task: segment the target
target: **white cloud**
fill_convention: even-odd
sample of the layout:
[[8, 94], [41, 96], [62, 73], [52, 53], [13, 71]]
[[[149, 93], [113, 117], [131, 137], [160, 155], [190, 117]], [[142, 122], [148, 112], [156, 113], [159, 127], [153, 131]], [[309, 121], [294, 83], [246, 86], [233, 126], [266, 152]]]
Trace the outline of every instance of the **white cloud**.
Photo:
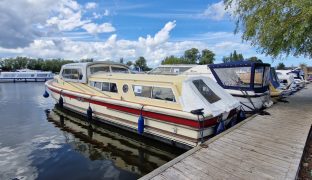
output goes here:
[[104, 23], [99, 25], [94, 23], [87, 23], [89, 24], [85, 24], [81, 27], [84, 29], [89, 33], [95, 35], [100, 33], [104, 33], [113, 32], [115, 31], [115, 28], [111, 25], [113, 24], [108, 23]]
[[66, 0], [64, 1], [57, 6], [59, 7], [53, 10], [57, 15], [50, 18], [46, 21], [46, 25], [49, 27], [53, 26], [57, 27], [58, 30], [63, 31], [70, 31], [82, 26], [83, 25], [91, 21], [87, 20], [82, 20], [82, 12], [81, 7], [77, 2], [70, 0]]
[[106, 8], [103, 14], [102, 14], [94, 12], [92, 14], [94, 19], [99, 19], [103, 17], [104, 16], [110, 16], [110, 11], [107, 9]]
[[44, 35], [44, 32], [37, 28], [44, 24], [52, 9], [56, 8], [56, 4], [60, 3], [61, 0], [55, 0], [33, 1], [19, 1], [14, 3], [10, 0], [0, 0], [0, 22], [1, 26], [0, 31], [0, 47], [7, 48], [25, 47], [36, 38]]
[[[87, 11], [79, 4], [74, 0], [42, 0], [40, 1], [36, 0], [18, 1], [13, 3], [9, 0], [0, 0], [0, 22], [1, 26], [0, 31], [0, 47], [3, 49], [14, 49], [20, 47], [26, 47], [36, 39], [39, 39], [43, 37], [58, 36], [65, 31], [69, 32], [74, 30], [81, 29], [83, 25], [91, 23], [93, 22], [85, 16]], [[114, 27], [108, 23], [103, 23], [102, 25], [98, 25], [100, 28], [99, 32], [111, 32]], [[95, 6], [92, 3], [88, 5], [89, 8]], [[108, 11], [103, 13], [106, 14], [110, 12]]]
[[203, 12], [202, 17], [214, 20], [222, 20], [226, 14], [225, 7], [222, 1], [221, 2], [215, 3], [211, 5], [208, 6], [207, 9]]
[[[122, 57], [126, 60], [133, 60], [143, 55], [147, 60], [148, 65], [154, 67], [158, 65], [166, 56], [173, 55], [182, 55], [185, 50], [194, 47], [200, 49], [207, 48], [207, 44], [197, 41], [169, 42], [170, 33], [176, 26], [176, 21], [172, 21], [165, 24], [163, 28], [153, 36], [149, 35], [145, 37], [140, 37], [136, 40], [132, 40], [118, 39], [116, 34], [111, 35], [106, 41], [96, 42], [73, 41], [68, 38], [50, 39], [40, 39], [36, 40], [27, 47], [17, 52], [11, 52], [17, 55], [35, 57], [52, 58], [56, 57], [61, 58], [70, 59], [93, 58], [99, 60], [117, 60]], [[7, 49], [2, 49], [2, 53], [11, 53], [5, 50]]]
[[87, 4], [86, 2], [85, 8], [88, 9], [92, 9], [96, 8], [97, 4], [94, 2], [88, 2]]
[[107, 9], [105, 9], [103, 16], [109, 16], [110, 15], [110, 11]]
[[233, 5], [234, 6], [230, 6], [227, 10], [226, 8], [223, 2], [224, 1], [221, 1], [216, 3], [208, 5], [208, 7], [204, 10], [205, 11], [197, 16], [200, 18], [205, 18], [218, 21], [221, 20], [222, 20], [228, 15], [233, 17], [234, 16], [234, 12], [236, 8], [236, 3], [234, 0]]

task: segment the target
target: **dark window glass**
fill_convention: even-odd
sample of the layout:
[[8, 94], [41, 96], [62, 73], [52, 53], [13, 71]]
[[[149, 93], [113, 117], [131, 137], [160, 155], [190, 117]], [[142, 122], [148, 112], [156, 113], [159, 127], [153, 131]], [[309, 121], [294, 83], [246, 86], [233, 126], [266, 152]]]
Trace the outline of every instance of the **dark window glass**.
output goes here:
[[116, 92], [118, 92], [116, 83], [110, 83], [110, 92], [118, 93]]
[[213, 103], [214, 103], [220, 100], [220, 99], [207, 85], [203, 82], [204, 81], [200, 79], [198, 80], [194, 80], [193, 83], [198, 90], [207, 101], [212, 104]]
[[96, 87], [96, 88], [101, 90], [101, 82], [94, 82], [94, 87]]
[[112, 66], [111, 69], [112, 67], [112, 72], [115, 73], [129, 73], [128, 69], [126, 68], [120, 67], [116, 67]]
[[[76, 79], [74, 80], [82, 79], [82, 74], [81, 69], [64, 69], [62, 73], [62, 77], [68, 79]], [[47, 76], [45, 73], [45, 77]]]
[[102, 84], [102, 91], [110, 91], [110, 83], [104, 82]]
[[90, 74], [101, 73], [109, 73], [110, 71], [109, 66], [100, 66], [98, 67], [90, 67]]
[[47, 74], [37, 74], [37, 77], [47, 77]]
[[153, 86], [152, 93], [152, 98], [155, 99], [170, 101], [171, 101], [175, 102], [176, 100], [171, 88], [154, 87]]

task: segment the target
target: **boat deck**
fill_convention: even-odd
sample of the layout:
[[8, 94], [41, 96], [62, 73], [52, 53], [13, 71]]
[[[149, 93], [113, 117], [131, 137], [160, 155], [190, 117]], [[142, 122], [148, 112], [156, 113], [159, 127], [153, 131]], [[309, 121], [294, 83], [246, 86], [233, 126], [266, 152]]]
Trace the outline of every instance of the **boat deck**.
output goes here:
[[305, 145], [311, 128], [312, 120], [312, 85], [308, 85], [308, 87], [296, 93], [295, 95], [288, 98], [289, 103], [280, 102], [267, 110], [271, 115], [255, 115], [237, 125], [225, 132], [205, 142], [208, 147], [196, 147], [169, 162], [143, 177], [140, 179], [238, 179], [296, 179]]

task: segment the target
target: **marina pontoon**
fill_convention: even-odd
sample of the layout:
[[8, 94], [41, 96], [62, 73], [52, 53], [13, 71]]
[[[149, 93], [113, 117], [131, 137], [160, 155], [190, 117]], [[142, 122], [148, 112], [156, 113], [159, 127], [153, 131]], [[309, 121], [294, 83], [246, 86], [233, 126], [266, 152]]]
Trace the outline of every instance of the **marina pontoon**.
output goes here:
[[248, 62], [242, 61], [243, 62], [227, 63], [218, 64], [204, 65], [162, 65], [156, 68], [149, 73], [152, 74], [190, 75], [200, 75], [209, 77], [214, 80], [230, 94], [238, 99], [242, 105], [243, 109], [246, 111], [256, 111], [265, 107], [269, 107], [274, 103], [270, 100], [269, 87], [269, 80], [270, 66], [269, 64]]
[[176, 145], [180, 145], [188, 147], [196, 146], [204, 139], [209, 137], [215, 133], [216, 125], [226, 124], [235, 117], [239, 102], [226, 92], [217, 84], [212, 80], [204, 76], [188, 76], [184, 75], [178, 76], [153, 75], [139, 74], [130, 74], [128, 67], [122, 64], [110, 62], [95, 62], [93, 63], [76, 63], [64, 65], [62, 68], [59, 76], [55, 76], [54, 80], [47, 81], [46, 85], [50, 92], [52, 97], [60, 106], [98, 120], [126, 129], [133, 131], [137, 131], [146, 136]]
[[54, 75], [52, 72], [48, 71], [39, 71], [33, 70], [26, 69], [22, 70], [18, 70], [15, 72], [0, 72], [0, 82], [20, 82], [18, 81], [29, 82], [46, 81], [50, 79], [53, 79]]

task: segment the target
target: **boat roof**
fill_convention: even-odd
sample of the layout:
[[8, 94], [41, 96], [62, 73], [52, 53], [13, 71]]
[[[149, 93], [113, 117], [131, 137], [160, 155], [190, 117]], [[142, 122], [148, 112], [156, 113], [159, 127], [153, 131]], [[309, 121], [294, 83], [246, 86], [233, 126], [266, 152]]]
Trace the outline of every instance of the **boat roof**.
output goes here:
[[193, 67], [198, 65], [196, 64], [168, 64], [166, 65], [161, 65], [157, 67]]
[[266, 63], [257, 62], [245, 61], [239, 61], [235, 62], [231, 62], [216, 64], [208, 64], [209, 68], [220, 68], [237, 67], [241, 67], [258, 66], [270, 66], [270, 64]]
[[177, 83], [181, 82], [187, 78], [188, 77], [183, 75], [179, 76], [175, 76], [157, 75], [139, 74], [128, 74], [115, 73], [111, 74], [95, 74], [90, 76], [89, 79], [89, 80], [102, 79], [114, 79], [119, 80], [138, 81], [145, 81], [154, 82], [173, 83]]
[[122, 66], [126, 68], [130, 68], [127, 65], [120, 63], [112, 61], [97, 61], [93, 62], [85, 62], [79, 63], [81, 62], [77, 63], [71, 63], [63, 65], [64, 68], [69, 67], [81, 67], [86, 68], [93, 65], [99, 65], [97, 64], [107, 65], [111, 65]]

